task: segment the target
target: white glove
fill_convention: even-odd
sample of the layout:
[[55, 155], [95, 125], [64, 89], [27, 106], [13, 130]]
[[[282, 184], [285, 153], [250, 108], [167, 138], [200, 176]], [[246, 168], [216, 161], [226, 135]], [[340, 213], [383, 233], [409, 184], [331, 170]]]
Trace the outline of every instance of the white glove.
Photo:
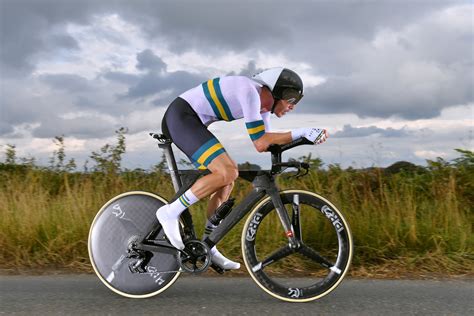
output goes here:
[[328, 133], [325, 129], [311, 128], [299, 128], [291, 131], [292, 139], [293, 140], [300, 139], [298, 138], [304, 137], [315, 144], [320, 144], [324, 142], [325, 142], [328, 137]]

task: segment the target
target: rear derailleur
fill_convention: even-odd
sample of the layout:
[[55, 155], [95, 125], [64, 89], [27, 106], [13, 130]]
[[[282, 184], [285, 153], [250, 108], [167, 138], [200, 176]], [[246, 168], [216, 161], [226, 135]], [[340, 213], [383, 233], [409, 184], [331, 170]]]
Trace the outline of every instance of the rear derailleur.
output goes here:
[[134, 236], [129, 239], [127, 250], [127, 254], [126, 258], [131, 259], [128, 264], [128, 267], [131, 273], [147, 273], [147, 266], [153, 256], [151, 252], [143, 250], [137, 249], [137, 244], [139, 240], [138, 236]]

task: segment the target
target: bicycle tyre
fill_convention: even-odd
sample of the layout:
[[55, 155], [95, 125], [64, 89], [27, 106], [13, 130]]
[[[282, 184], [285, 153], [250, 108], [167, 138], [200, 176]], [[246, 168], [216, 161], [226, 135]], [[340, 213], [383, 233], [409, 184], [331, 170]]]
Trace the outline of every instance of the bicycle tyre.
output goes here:
[[[301, 218], [301, 238], [304, 244], [314, 245], [323, 244], [329, 245], [325, 256], [333, 262], [333, 266], [322, 267], [320, 263], [309, 262], [307, 268], [297, 272], [300, 260], [309, 258], [297, 252], [286, 255], [283, 259], [271, 261], [275, 253], [273, 246], [271, 256], [258, 254], [269, 248], [270, 241], [273, 237], [275, 243], [282, 243], [282, 249], [289, 248], [287, 239], [270, 197], [266, 197], [255, 206], [250, 213], [244, 225], [242, 235], [242, 251], [245, 265], [251, 277], [265, 292], [278, 299], [290, 302], [307, 302], [321, 298], [333, 291], [341, 282], [348, 271], [353, 253], [353, 246], [352, 237], [348, 223], [340, 211], [330, 202], [321, 196], [312, 192], [301, 190], [286, 190], [279, 193], [289, 214], [296, 194], [300, 203], [298, 207]], [[280, 264], [280, 270], [286, 271], [279, 275], [265, 267]], [[268, 237], [276, 232], [276, 228], [281, 228], [281, 236]], [[304, 283], [304, 285], [294, 285], [298, 283]], [[304, 221], [303, 216], [309, 220]], [[300, 275], [306, 275], [303, 279]]]
[[[164, 274], [157, 271], [179, 271], [179, 266], [174, 256], [167, 253], [161, 253], [153, 252], [145, 273], [132, 273], [127, 266], [134, 259], [126, 258], [127, 246], [130, 240], [142, 238], [150, 230], [156, 219], [155, 213], [158, 208], [167, 203], [165, 199], [157, 195], [142, 191], [132, 191], [118, 195], [106, 203], [99, 211], [91, 224], [88, 241], [88, 249], [90, 261], [97, 276], [110, 290], [120, 295], [131, 298], [147, 298], [163, 292], [173, 284], [179, 276], [181, 272], [176, 272]], [[163, 237], [163, 231], [157, 235], [158, 239]]]

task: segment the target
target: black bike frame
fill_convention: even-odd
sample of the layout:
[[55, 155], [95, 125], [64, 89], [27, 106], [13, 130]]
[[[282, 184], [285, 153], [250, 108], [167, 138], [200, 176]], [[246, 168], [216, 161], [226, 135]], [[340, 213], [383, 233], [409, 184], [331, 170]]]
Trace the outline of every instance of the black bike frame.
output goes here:
[[[236, 206], [230, 212], [204, 242], [211, 248], [215, 245], [247, 214], [251, 211], [253, 206], [257, 204], [265, 195], [269, 195], [276, 209], [290, 245], [293, 248], [297, 248], [299, 243], [294, 233], [290, 218], [283, 204], [279, 194], [279, 190], [275, 182], [275, 175], [281, 172], [281, 154], [283, 151], [302, 144], [302, 141], [296, 141], [284, 146], [273, 145], [271, 149], [272, 157], [272, 170], [268, 171], [239, 171], [239, 177], [251, 182], [253, 186], [253, 190]], [[163, 149], [174, 188], [176, 192], [170, 203], [178, 198], [191, 187], [198, 178], [210, 172], [206, 171], [191, 170], [183, 171], [178, 170], [172, 147], [172, 141], [161, 134], [149, 134], [159, 141], [158, 146]], [[160, 242], [154, 241], [151, 245], [150, 243], [156, 236], [161, 228], [160, 224], [156, 222], [151, 231], [147, 235], [139, 247], [144, 250], [155, 251], [156, 247], [175, 248], [166, 242]], [[184, 233], [194, 239], [196, 238], [192, 217], [187, 208], [180, 216], [184, 223]]]

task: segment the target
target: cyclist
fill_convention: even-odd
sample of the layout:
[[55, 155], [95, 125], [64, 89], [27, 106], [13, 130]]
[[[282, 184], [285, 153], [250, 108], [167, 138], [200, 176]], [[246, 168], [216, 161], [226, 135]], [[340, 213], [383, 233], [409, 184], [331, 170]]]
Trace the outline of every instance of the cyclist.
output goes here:
[[[213, 122], [222, 120], [229, 121], [243, 118], [250, 137], [257, 151], [264, 152], [270, 144], [285, 144], [299, 138], [304, 137], [316, 144], [324, 142], [328, 136], [326, 129], [308, 128], [299, 128], [283, 133], [270, 132], [270, 113], [280, 118], [293, 109], [303, 95], [303, 83], [298, 74], [288, 68], [276, 67], [256, 74], [251, 78], [243, 76], [228, 76], [212, 79], [183, 93], [170, 104], [163, 118], [162, 125], [163, 133], [172, 140], [175, 145], [188, 156], [195, 166], [201, 169], [208, 169], [210, 173], [196, 181], [193, 186], [175, 201], [158, 209], [156, 215], [172, 245], [179, 249], [185, 248], [179, 232], [179, 217], [184, 210], [201, 199], [210, 196], [207, 212], [209, 218], [219, 205], [229, 198], [235, 180], [238, 176], [238, 166], [227, 153], [219, 141], [207, 128]], [[225, 257], [214, 246], [211, 250], [211, 261], [226, 270], [239, 269], [241, 265]], [[208, 219], [205, 229], [204, 239], [216, 228]]]

